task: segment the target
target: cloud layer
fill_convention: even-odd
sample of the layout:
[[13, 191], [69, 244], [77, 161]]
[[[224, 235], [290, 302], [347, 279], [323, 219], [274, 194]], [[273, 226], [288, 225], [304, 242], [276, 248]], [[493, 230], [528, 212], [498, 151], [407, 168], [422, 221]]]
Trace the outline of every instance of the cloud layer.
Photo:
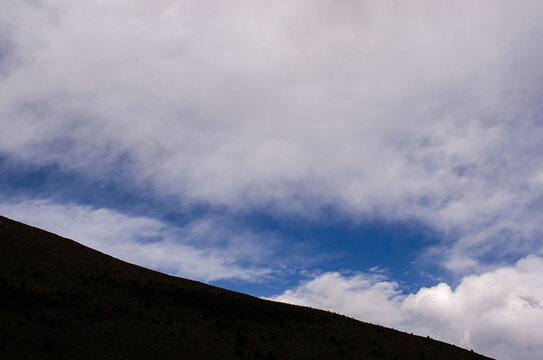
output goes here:
[[279, 301], [331, 310], [365, 321], [373, 322], [449, 342], [500, 359], [540, 359], [543, 355], [543, 345], [541, 341], [543, 334], [543, 258], [530, 256], [519, 261], [513, 266], [500, 268], [494, 271], [465, 277], [454, 290], [445, 282], [429, 288], [423, 288], [412, 294], [403, 294], [398, 284], [381, 275], [371, 274], [341, 274], [336, 272], [324, 273], [309, 281], [272, 299]]
[[452, 243], [438, 250], [445, 255], [447, 268], [460, 272], [481, 267], [480, 259], [522, 255], [539, 250], [543, 165], [542, 161], [541, 74], [543, 22], [539, 18], [542, 3], [529, 0], [520, 7], [505, 1], [437, 3], [420, 1], [402, 5], [392, 2], [348, 2], [340, 6], [328, 1], [216, 3], [166, 0], [157, 2], [91, 1], [73, 3], [69, 1], [20, 2], [8, 4], [0, 16], [2, 56], [0, 60], [0, 108], [1, 154], [32, 164], [53, 164], [96, 180], [116, 179], [186, 203], [208, 203], [236, 209], [267, 208], [271, 213], [318, 217], [320, 208], [330, 205], [352, 220], [376, 216], [391, 219], [418, 219], [446, 233]]

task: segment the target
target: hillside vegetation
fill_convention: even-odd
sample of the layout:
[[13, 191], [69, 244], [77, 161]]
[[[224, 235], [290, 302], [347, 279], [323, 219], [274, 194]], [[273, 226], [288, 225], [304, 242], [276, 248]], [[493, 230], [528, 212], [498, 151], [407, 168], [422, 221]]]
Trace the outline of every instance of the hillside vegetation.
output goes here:
[[189, 280], [170, 276], [124, 262], [48, 232], [0, 217], [0, 359], [7, 359], [278, 359], [489, 359], [481, 355], [441, 342], [362, 322], [329, 312], [268, 301]]

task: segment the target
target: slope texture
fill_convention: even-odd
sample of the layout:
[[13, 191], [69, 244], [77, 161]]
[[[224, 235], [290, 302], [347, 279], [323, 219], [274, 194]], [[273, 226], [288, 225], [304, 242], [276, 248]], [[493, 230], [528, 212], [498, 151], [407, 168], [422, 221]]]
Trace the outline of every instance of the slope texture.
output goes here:
[[188, 280], [167, 275], [126, 263], [51, 233], [0, 217], [0, 358], [7, 359], [182, 359], [486, 359], [481, 355], [441, 342], [358, 321], [329, 312], [267, 301]]

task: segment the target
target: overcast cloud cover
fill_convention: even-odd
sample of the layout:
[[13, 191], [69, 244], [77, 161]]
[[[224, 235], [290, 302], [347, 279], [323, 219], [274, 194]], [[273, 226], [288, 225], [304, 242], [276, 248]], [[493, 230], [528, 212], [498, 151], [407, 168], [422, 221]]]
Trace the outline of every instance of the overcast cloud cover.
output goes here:
[[[441, 240], [420, 250], [420, 258], [435, 262], [459, 286], [440, 284], [408, 294], [395, 279], [364, 272], [323, 272], [278, 296], [283, 300], [328, 308], [386, 325], [429, 334], [502, 358], [542, 358], [541, 302], [543, 202], [543, 4], [539, 1], [354, 1], [135, 1], [0, 0], [0, 153], [4, 178], [0, 207], [2, 214], [67, 235], [118, 257], [175, 274], [208, 281], [224, 278], [258, 282], [294, 267], [295, 261], [278, 256], [294, 246], [272, 234], [231, 223], [230, 218], [257, 211], [275, 219], [298, 219], [305, 224], [328, 222], [330, 217], [355, 224], [367, 221], [412, 223], [438, 231]], [[158, 202], [176, 203], [182, 211], [203, 205], [210, 214], [190, 217], [177, 225], [157, 217], [131, 214], [115, 205], [89, 201], [80, 204], [60, 183], [56, 191], [44, 193], [16, 188], [9, 174], [50, 168], [93, 184], [113, 184]], [[380, 311], [366, 310], [376, 304], [383, 307]]]

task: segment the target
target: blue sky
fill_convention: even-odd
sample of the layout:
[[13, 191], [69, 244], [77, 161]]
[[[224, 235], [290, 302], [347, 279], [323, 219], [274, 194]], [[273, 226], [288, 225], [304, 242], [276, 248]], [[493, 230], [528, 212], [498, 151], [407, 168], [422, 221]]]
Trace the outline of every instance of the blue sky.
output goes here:
[[538, 1], [525, 1], [521, 7], [506, 1], [411, 2], [251, 1], [222, 2], [202, 1], [41, 1], [9, 1], [1, 6], [0, 23], [0, 214], [70, 237], [118, 258], [169, 273], [266, 298], [328, 309], [373, 322], [437, 338], [504, 359], [539, 359], [543, 354], [543, 155], [543, 24], [543, 8]]
[[14, 163], [6, 156], [0, 159], [2, 193], [5, 199], [47, 199], [52, 202], [84, 205], [94, 208], [105, 208], [133, 216], [150, 216], [174, 227], [181, 227], [186, 224], [213, 216], [224, 217], [229, 224], [241, 229], [248, 229], [256, 233], [268, 233], [284, 242], [274, 255], [284, 260], [293, 255], [299, 256], [288, 265], [291, 269], [285, 273], [279, 270], [270, 278], [251, 281], [239, 281], [235, 279], [218, 279], [209, 283], [258, 296], [272, 296], [305, 278], [301, 273], [319, 271], [355, 271], [385, 273], [402, 283], [406, 291], [432, 285], [439, 279], [444, 278], [454, 282], [453, 277], [439, 269], [437, 264], [431, 261], [420, 261], [426, 247], [439, 243], [442, 235], [427, 226], [415, 221], [391, 222], [381, 218], [363, 220], [359, 222], [346, 221], [334, 208], [324, 209], [319, 221], [267, 213], [265, 208], [231, 214], [226, 207], [214, 208], [207, 204], [195, 204], [186, 209], [180, 209], [179, 202], [155, 198], [151, 192], [128, 188], [114, 179], [103, 182], [92, 182], [73, 173], [66, 173], [57, 166], [26, 166]]

